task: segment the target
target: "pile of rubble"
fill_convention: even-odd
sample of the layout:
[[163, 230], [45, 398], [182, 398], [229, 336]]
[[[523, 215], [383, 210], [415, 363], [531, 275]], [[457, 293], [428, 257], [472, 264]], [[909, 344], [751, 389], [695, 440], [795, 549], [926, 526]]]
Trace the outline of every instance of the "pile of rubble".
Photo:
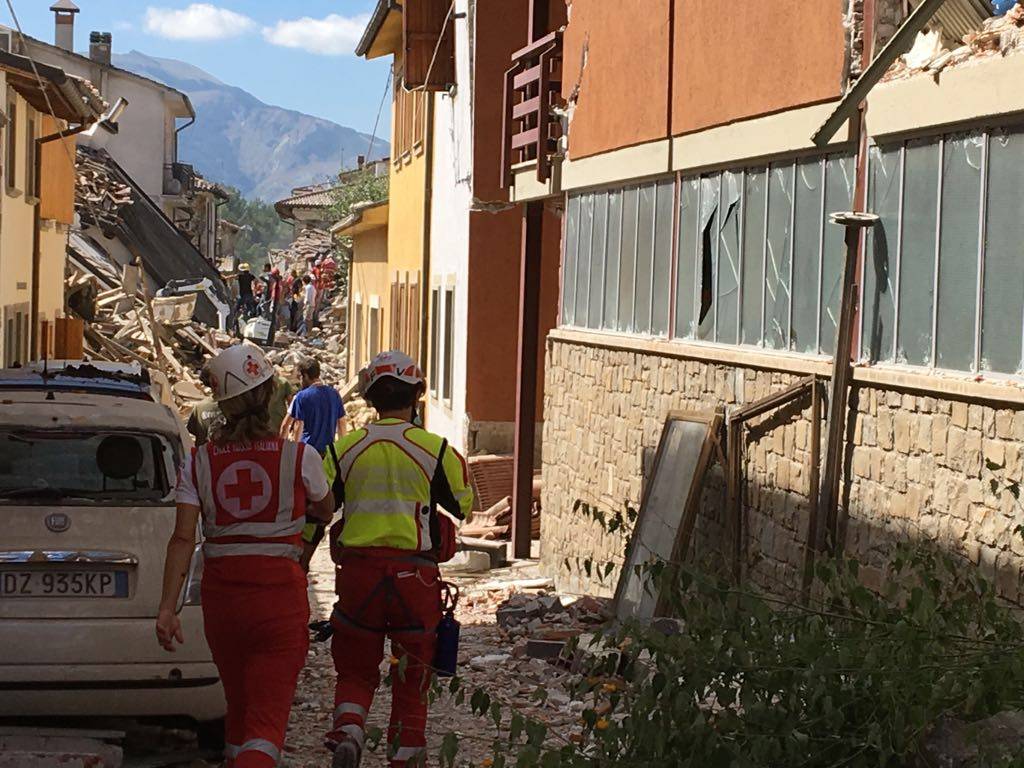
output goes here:
[[270, 263], [280, 268], [283, 273], [295, 269], [300, 275], [305, 273], [309, 261], [329, 256], [334, 253], [334, 244], [332, 236], [329, 232], [314, 228], [310, 228], [301, 232], [287, 249], [270, 250], [269, 255]]
[[979, 58], [998, 55], [1005, 56], [1015, 52], [1024, 51], [1024, 6], [1020, 2], [1004, 15], [985, 19], [978, 30], [969, 33], [962, 38], [963, 45], [951, 50], [945, 46], [941, 30], [937, 29], [920, 34], [911, 51], [897, 60], [886, 75], [886, 80], [896, 80], [922, 73], [936, 75], [945, 69]]

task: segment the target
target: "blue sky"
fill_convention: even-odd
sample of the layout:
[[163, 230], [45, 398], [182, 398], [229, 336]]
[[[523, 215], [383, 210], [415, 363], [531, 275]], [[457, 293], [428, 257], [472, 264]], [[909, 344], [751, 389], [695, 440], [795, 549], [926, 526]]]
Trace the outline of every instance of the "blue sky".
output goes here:
[[[388, 60], [365, 61], [352, 53], [375, 4], [374, 0], [215, 0], [204, 2], [178, 0], [75, 0], [81, 11], [76, 20], [76, 51], [88, 49], [88, 32], [96, 30], [112, 32], [114, 53], [125, 53], [134, 49], [149, 55], [183, 60], [202, 68], [228, 84], [241, 87], [265, 102], [326, 118], [361, 131], [371, 132], [388, 76]], [[53, 42], [52, 0], [12, 0], [26, 34]], [[6, 2], [0, 2], [0, 23], [13, 26]], [[386, 127], [389, 114], [386, 104], [381, 123]]]

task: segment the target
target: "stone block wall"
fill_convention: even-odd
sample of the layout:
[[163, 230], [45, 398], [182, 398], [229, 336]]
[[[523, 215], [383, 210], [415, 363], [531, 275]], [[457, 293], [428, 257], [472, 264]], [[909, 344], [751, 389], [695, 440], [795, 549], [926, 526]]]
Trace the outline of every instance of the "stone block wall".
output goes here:
[[[619, 570], [602, 579], [604, 562], [622, 564], [626, 542], [622, 534], [610, 534], [572, 509], [577, 499], [609, 512], [631, 505], [638, 509], [666, 416], [671, 411], [702, 411], [759, 400], [798, 381], [803, 376], [549, 339], [548, 347], [543, 466], [542, 564], [561, 590], [613, 595]], [[1024, 514], [1010, 493], [991, 494], [990, 483], [997, 475], [1020, 481], [1024, 443], [1024, 411], [861, 386], [852, 392], [850, 444], [843, 483], [846, 551], [863, 559], [866, 582], [881, 585], [887, 551], [898, 539], [929, 539], [963, 553], [997, 581], [1000, 594], [1016, 602], [1020, 600], [1024, 541], [1013, 529], [1024, 520]], [[749, 425], [744, 440], [745, 483], [742, 492], [747, 527], [745, 569], [752, 582], [777, 594], [792, 594], [800, 585], [809, 513], [811, 424], [809, 399], [767, 415]], [[723, 510], [725, 497], [722, 469], [715, 466], [706, 485], [690, 555], [701, 558], [726, 552]], [[595, 565], [589, 577], [577, 564], [589, 557]], [[1006, 467], [994, 475], [986, 462]]]

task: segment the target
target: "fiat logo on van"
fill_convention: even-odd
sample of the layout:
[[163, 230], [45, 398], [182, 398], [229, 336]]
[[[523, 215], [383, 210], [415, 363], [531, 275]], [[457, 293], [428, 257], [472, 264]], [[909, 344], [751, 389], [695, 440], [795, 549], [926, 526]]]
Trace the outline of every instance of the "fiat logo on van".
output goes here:
[[47, 516], [45, 520], [46, 525], [49, 530], [56, 533], [62, 533], [68, 530], [71, 524], [71, 519], [66, 513], [54, 513]]

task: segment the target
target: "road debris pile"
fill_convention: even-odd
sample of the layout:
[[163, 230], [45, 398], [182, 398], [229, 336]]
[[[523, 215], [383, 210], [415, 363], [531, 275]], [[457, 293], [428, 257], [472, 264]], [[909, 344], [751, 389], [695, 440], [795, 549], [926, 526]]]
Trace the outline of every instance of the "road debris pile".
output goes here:
[[896, 80], [922, 73], [937, 75], [945, 69], [976, 59], [998, 55], [1004, 56], [1024, 50], [1024, 5], [1019, 3], [1003, 15], [985, 19], [977, 30], [969, 32], [962, 39], [963, 45], [950, 49], [945, 43], [941, 30], [937, 29], [919, 34], [912, 50], [897, 60], [886, 75], [885, 80]]
[[318, 259], [325, 258], [332, 255], [335, 247], [332, 236], [329, 232], [315, 228], [308, 228], [299, 233], [295, 240], [285, 249], [278, 249], [269, 251], [269, 259], [271, 263], [277, 266], [284, 272], [294, 270], [301, 275], [305, 273], [310, 264]]

